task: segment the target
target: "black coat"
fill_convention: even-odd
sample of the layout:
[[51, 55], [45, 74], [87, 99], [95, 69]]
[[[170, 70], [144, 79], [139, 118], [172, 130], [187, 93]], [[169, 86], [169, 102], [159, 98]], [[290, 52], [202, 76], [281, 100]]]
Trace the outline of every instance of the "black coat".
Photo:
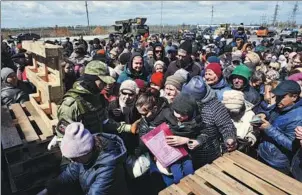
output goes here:
[[173, 75], [176, 71], [182, 68], [189, 72], [189, 77], [192, 78], [192, 77], [200, 75], [201, 71], [201, 66], [196, 62], [192, 61], [190, 64], [185, 67], [181, 67], [180, 61], [178, 60], [171, 62], [169, 66], [168, 67], [167, 71], [165, 73], [165, 79], [169, 76]]
[[4, 105], [8, 106], [15, 103], [21, 103], [21, 104], [27, 101], [29, 101], [29, 95], [25, 92], [19, 88], [17, 87], [12, 86], [6, 83], [2, 83], [1, 94], [1, 104]]

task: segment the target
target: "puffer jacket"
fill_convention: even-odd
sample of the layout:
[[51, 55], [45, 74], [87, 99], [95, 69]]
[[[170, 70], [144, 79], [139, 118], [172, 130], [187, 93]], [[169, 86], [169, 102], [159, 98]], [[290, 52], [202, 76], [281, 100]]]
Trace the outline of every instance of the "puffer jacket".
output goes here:
[[217, 84], [210, 86], [215, 92], [217, 96], [217, 99], [221, 102], [223, 98], [223, 93], [226, 91], [231, 90], [231, 89], [228, 84], [224, 78], [222, 78]]
[[269, 119], [271, 126], [264, 130], [264, 135], [263, 142], [259, 144], [258, 151], [258, 155], [273, 167], [289, 169], [291, 160], [293, 156], [293, 146], [292, 144], [295, 139], [295, 128], [302, 125], [302, 99], [298, 101], [298, 102], [291, 106], [283, 109], [280, 111], [276, 111], [276, 109], [270, 114]]
[[11, 85], [6, 83], [2, 83], [1, 92], [1, 104], [4, 105], [8, 106], [15, 103], [21, 103], [21, 104], [27, 101], [29, 101], [29, 95], [24, 91], [17, 87], [15, 87]]
[[236, 140], [236, 129], [233, 123], [226, 107], [220, 102], [218, 100], [214, 91], [207, 85], [207, 93], [205, 97], [201, 100], [197, 100], [198, 107], [201, 117], [201, 122], [203, 127], [201, 133], [208, 136], [205, 143], [199, 146], [195, 149], [190, 152], [192, 156], [193, 161], [194, 169], [197, 169], [202, 166], [213, 161], [221, 155], [222, 151], [221, 144], [224, 148], [224, 143], [229, 139]]
[[120, 74], [118, 78], [117, 83], [121, 83], [126, 80], [131, 80], [140, 79], [146, 82], [147, 84], [148, 80], [148, 76], [149, 76], [146, 70], [145, 69], [144, 64], [142, 70], [140, 73], [135, 72], [132, 67], [132, 64], [134, 57], [139, 56], [141, 55], [138, 53], [134, 53], [131, 58], [130, 62], [126, 65], [125, 70]]
[[125, 180], [125, 174], [123, 166], [126, 156], [126, 149], [124, 145], [122, 140], [116, 135], [109, 134], [101, 133], [96, 135], [100, 137], [103, 144], [103, 148], [101, 152], [88, 164], [84, 165], [79, 163], [70, 163], [63, 173], [62, 172], [58, 178], [49, 182], [47, 186], [48, 194], [55, 194], [62, 191], [68, 185], [73, 183], [80, 182], [79, 183], [84, 194], [91, 195], [112, 195], [123, 194], [127, 195], [128, 191]]

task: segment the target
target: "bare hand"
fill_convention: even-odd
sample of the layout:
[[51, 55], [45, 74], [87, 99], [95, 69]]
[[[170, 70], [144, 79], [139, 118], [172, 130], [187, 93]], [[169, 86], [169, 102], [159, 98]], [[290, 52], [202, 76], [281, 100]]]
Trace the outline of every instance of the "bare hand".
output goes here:
[[187, 138], [179, 136], [166, 136], [166, 143], [171, 146], [173, 147], [182, 145], [186, 144], [189, 140], [189, 138]]
[[187, 144], [189, 149], [192, 150], [198, 146], [199, 144], [200, 143], [196, 140], [189, 140], [188, 144]]
[[263, 123], [261, 125], [259, 128], [261, 130], [263, 130], [268, 128], [272, 125], [266, 120], [267, 119], [261, 118]]
[[237, 141], [232, 139], [228, 139], [226, 142], [227, 151], [230, 152], [236, 150], [237, 146]]
[[302, 140], [302, 126], [297, 126], [295, 129], [296, 138], [300, 140]]

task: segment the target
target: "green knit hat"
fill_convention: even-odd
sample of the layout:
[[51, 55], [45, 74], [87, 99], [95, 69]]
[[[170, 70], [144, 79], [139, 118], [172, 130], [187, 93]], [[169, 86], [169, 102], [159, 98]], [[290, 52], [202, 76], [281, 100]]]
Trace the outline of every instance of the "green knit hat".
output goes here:
[[101, 80], [107, 84], [111, 84], [115, 82], [115, 79], [113, 77], [109, 76], [109, 71], [108, 67], [105, 63], [101, 61], [94, 60], [90, 62], [86, 65], [84, 72], [85, 74], [94, 75], [98, 76]]
[[233, 71], [230, 77], [231, 81], [233, 79], [232, 77], [236, 75], [243, 77], [244, 77], [248, 82], [252, 74], [251, 70], [246, 66], [247, 65], [242, 64], [238, 66], [233, 70]]

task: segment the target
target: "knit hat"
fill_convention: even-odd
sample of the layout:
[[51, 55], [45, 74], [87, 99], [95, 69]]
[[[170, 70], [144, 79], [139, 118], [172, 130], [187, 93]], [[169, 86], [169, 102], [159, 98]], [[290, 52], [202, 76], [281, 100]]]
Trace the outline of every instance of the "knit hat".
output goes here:
[[201, 76], [194, 76], [189, 82], [182, 87], [182, 93], [186, 93], [189, 94], [197, 100], [201, 100], [202, 99], [206, 96], [207, 92], [207, 89], [206, 84]]
[[164, 74], [161, 72], [155, 72], [157, 73], [153, 73], [151, 76], [150, 83], [151, 83], [161, 88], [163, 87], [164, 81]]
[[94, 146], [94, 139], [92, 135], [89, 131], [89, 130], [85, 129], [83, 124], [78, 122], [74, 122], [74, 123], [69, 124], [66, 128], [64, 136], [61, 143], [61, 149], [62, 155], [68, 158], [74, 158], [83, 156], [91, 152]]
[[266, 73], [266, 81], [269, 82], [277, 80], [279, 80], [280, 76], [279, 72], [275, 70], [271, 69]]
[[192, 117], [194, 113], [194, 111], [197, 105], [195, 100], [190, 94], [184, 93], [180, 93], [180, 94], [176, 96], [172, 103], [171, 108], [176, 112], [179, 114], [184, 115], [188, 115], [186, 116]]
[[188, 81], [189, 77], [189, 72], [182, 68], [180, 69], [179, 69], [173, 74], [180, 77], [182, 77], [185, 82]]
[[242, 52], [239, 50], [234, 51], [236, 52], [232, 52], [232, 61], [238, 61], [242, 62]]
[[139, 89], [135, 81], [131, 80], [126, 80], [122, 82], [119, 90], [120, 92], [124, 90], [128, 90], [135, 94], [138, 94]]
[[11, 73], [15, 73], [13, 69], [6, 67], [5, 67], [1, 69], [1, 78], [3, 82], [6, 82], [7, 78]]
[[288, 80], [297, 81], [295, 82], [299, 81], [302, 81], [302, 73], [297, 73], [295, 74], [294, 74], [288, 77]]
[[245, 56], [247, 58], [248, 58], [252, 65], [252, 66], [256, 67], [255, 66], [259, 65], [260, 61], [260, 58], [258, 54], [254, 52], [249, 51]]
[[239, 113], [244, 104], [245, 101], [243, 92], [236, 90], [228, 90], [223, 93], [223, 98], [222, 102], [229, 111], [235, 113]]
[[222, 74], [222, 69], [220, 64], [218, 63], [212, 63], [208, 64], [205, 70], [208, 70], [209, 69], [213, 71], [219, 79], [221, 78]]
[[220, 63], [220, 59], [216, 56], [211, 56], [206, 60], [210, 63]]
[[154, 68], [155, 70], [157, 66], [161, 66], [163, 69], [165, 67], [165, 63], [163, 61], [159, 60], [154, 63]]
[[129, 53], [123, 53], [119, 56], [119, 60], [122, 65], [123, 65], [127, 64], [130, 60], [131, 54]]
[[183, 42], [179, 47], [179, 49], [182, 49], [186, 51], [188, 55], [189, 54], [192, 54], [192, 45], [190, 41], [187, 40]]
[[137, 85], [140, 91], [141, 90], [145, 90], [146, 86], [145, 81], [144, 81], [140, 79], [136, 79], [134, 80]]
[[170, 75], [172, 76], [168, 76], [165, 83], [165, 87], [167, 85], [171, 85], [175, 87], [180, 91], [182, 88], [182, 86], [185, 81], [182, 77], [175, 75]]

